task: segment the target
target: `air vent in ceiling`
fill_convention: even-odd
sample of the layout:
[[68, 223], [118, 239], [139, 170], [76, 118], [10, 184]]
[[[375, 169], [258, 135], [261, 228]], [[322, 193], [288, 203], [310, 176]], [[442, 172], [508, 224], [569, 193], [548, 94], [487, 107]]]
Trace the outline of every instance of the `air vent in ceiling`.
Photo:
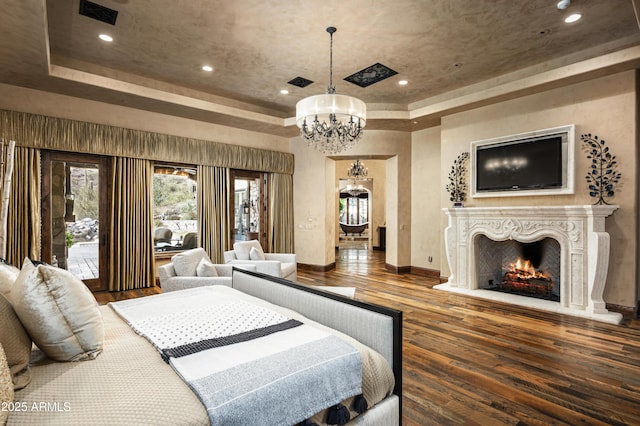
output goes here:
[[302, 77], [299, 76], [289, 81], [288, 84], [291, 84], [298, 87], [303, 88], [313, 83], [313, 81], [306, 79]]
[[113, 25], [115, 25], [118, 13], [118, 11], [109, 8], [92, 2], [87, 0], [80, 0], [79, 13], [84, 16], [95, 19], [99, 21], [107, 23]]
[[364, 88], [392, 76], [397, 74], [397, 72], [379, 63], [370, 66], [347, 77], [344, 80]]

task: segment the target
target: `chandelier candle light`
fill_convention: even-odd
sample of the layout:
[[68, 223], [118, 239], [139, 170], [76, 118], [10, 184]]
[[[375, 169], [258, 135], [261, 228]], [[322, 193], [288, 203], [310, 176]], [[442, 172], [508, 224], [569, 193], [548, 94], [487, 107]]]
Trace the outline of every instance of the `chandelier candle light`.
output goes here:
[[330, 34], [330, 79], [326, 94], [311, 96], [300, 100], [296, 106], [296, 124], [301, 130], [301, 136], [307, 141], [308, 145], [325, 154], [335, 154], [351, 148], [360, 138], [366, 123], [366, 104], [359, 99], [349, 96], [335, 94], [332, 78], [332, 35], [337, 31], [335, 27], [329, 27], [325, 30]]

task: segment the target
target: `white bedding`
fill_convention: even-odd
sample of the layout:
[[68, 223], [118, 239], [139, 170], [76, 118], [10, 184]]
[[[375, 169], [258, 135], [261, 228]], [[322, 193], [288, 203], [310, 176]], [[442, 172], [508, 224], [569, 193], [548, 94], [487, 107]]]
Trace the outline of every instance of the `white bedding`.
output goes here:
[[[170, 366], [163, 361], [157, 350], [142, 337], [138, 335], [108, 306], [101, 306], [100, 310], [104, 318], [105, 330], [104, 352], [94, 360], [88, 361], [63, 363], [46, 361], [32, 366], [33, 381], [24, 389], [15, 393], [15, 405], [19, 410], [10, 413], [8, 425], [207, 425], [209, 421], [206, 411], [196, 396]], [[394, 386], [393, 373], [385, 359], [353, 339], [314, 322], [320, 328], [334, 333], [357, 348], [361, 355], [363, 367], [362, 390], [370, 406], [390, 395]], [[247, 295], [242, 295], [260, 305], [267, 306], [291, 318], [302, 318], [299, 314]], [[318, 424], [322, 424], [322, 413], [311, 418]], [[351, 407], [348, 400], [345, 405]]]
[[[8, 425], [174, 425], [209, 425], [209, 420], [206, 411], [197, 397], [145, 339], [137, 334], [108, 306], [100, 306], [105, 328], [104, 351], [95, 360], [76, 362], [53, 362], [46, 359], [32, 366], [32, 382], [25, 388], [15, 394], [15, 409], [10, 413]], [[33, 359], [38, 360], [40, 352], [35, 349]]]
[[217, 425], [246, 424], [284, 425], [296, 424], [309, 418], [318, 412], [361, 394], [362, 367], [359, 352], [351, 345], [330, 333], [246, 300], [242, 292], [223, 286], [206, 286], [186, 292], [175, 292], [112, 303], [112, 308], [124, 318], [136, 332], [146, 337], [165, 357], [175, 370], [191, 387], [206, 407], [212, 423]]

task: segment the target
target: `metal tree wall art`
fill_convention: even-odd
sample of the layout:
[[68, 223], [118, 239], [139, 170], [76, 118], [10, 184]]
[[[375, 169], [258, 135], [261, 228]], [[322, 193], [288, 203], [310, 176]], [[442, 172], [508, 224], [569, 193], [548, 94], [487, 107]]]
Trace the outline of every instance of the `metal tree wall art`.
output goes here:
[[581, 135], [581, 139], [587, 152], [587, 158], [591, 160], [590, 170], [585, 177], [588, 185], [590, 197], [598, 198], [594, 205], [607, 204], [605, 198], [614, 196], [615, 192], [615, 187], [619, 182], [622, 175], [617, 169], [617, 163], [616, 158], [605, 145], [605, 141], [594, 135], [589, 133]]
[[450, 201], [454, 202], [454, 206], [461, 206], [466, 197], [467, 184], [466, 181], [466, 161], [469, 156], [469, 152], [464, 152], [457, 157], [457, 158], [454, 162], [448, 177], [450, 183], [445, 186], [450, 195]]

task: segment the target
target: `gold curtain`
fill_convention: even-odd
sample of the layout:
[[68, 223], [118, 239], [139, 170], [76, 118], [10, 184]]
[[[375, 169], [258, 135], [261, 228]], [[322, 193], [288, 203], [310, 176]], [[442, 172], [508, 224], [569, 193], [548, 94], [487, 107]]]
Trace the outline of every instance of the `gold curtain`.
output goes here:
[[41, 171], [40, 150], [16, 146], [14, 152], [14, 163], [9, 204], [7, 234], [7, 261], [21, 268], [24, 258], [40, 259], [41, 247]]
[[230, 245], [229, 238], [230, 211], [229, 206], [230, 172], [228, 168], [205, 166], [198, 166], [198, 221], [200, 246], [204, 248], [214, 263], [223, 263], [223, 251], [229, 250]]
[[122, 157], [136, 158], [248, 170], [294, 174], [294, 155], [288, 153], [163, 134], [85, 122], [14, 111], [0, 110], [0, 137], [16, 140], [23, 146], [36, 148]]
[[293, 178], [291, 174], [270, 173], [269, 194], [269, 211], [270, 225], [269, 230], [270, 252], [275, 253], [294, 253], [294, 227], [293, 204]]
[[113, 206], [111, 219], [112, 229], [110, 241], [110, 268], [109, 291], [119, 291], [155, 286], [155, 269], [153, 239], [153, 167], [151, 162], [146, 160], [118, 157], [114, 157], [113, 162], [113, 178], [111, 183], [113, 202]]

